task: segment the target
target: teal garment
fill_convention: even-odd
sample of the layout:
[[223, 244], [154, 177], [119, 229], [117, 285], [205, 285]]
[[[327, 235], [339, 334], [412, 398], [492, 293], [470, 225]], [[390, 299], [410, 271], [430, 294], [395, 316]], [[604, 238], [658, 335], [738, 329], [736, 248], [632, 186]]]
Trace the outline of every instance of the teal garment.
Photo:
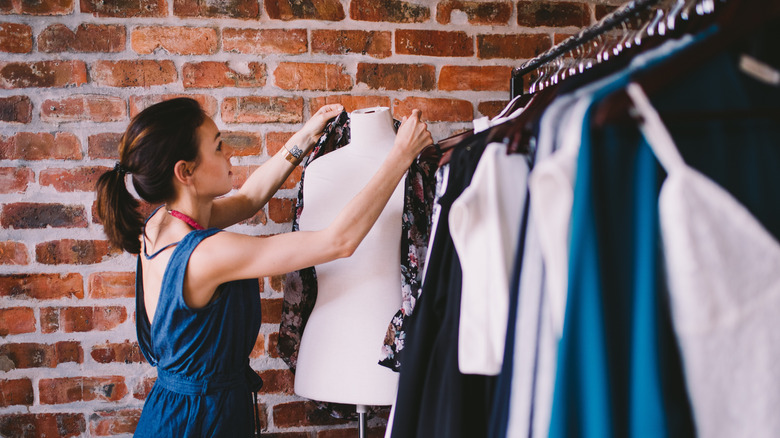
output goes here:
[[182, 295], [184, 278], [190, 256], [199, 243], [221, 230], [214, 228], [192, 232], [176, 244], [163, 278], [163, 283], [153, 321], [148, 320], [144, 303], [141, 260], [139, 255], [136, 279], [136, 323], [139, 345], [144, 356], [151, 365], [157, 367], [158, 377], [147, 398], [134, 437], [249, 437], [254, 435], [256, 427], [256, 412], [251, 395], [263, 384], [249, 365], [249, 356], [254, 346], [261, 324], [261, 306], [258, 279], [239, 280], [223, 284], [217, 297], [203, 309], [192, 309], [185, 303]]
[[[582, 141], [578, 158], [571, 223], [567, 304], [562, 338], [559, 345], [549, 437], [670, 437], [695, 435], [690, 404], [685, 388], [678, 348], [671, 324], [662, 271], [657, 201], [663, 174], [650, 148], [641, 137], [636, 126], [624, 125], [610, 126], [597, 132], [590, 131], [591, 110], [583, 119]], [[595, 92], [592, 102], [628, 84], [629, 76], [636, 69], [629, 69]], [[647, 64], [654, 64], [667, 58], [661, 57]]]

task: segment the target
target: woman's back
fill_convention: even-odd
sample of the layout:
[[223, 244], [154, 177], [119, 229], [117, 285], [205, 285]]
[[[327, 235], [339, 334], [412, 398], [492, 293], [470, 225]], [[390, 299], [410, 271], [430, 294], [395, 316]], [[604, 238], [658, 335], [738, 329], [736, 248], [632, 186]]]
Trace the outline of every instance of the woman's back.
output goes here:
[[213, 229], [192, 231], [174, 247], [166, 268], [153, 320], [149, 321], [144, 300], [143, 273], [140, 256], [136, 280], [137, 328], [139, 344], [146, 359], [158, 369], [158, 379], [149, 395], [136, 431], [136, 436], [248, 436], [252, 434], [254, 417], [252, 408], [250, 386], [256, 385], [259, 379], [248, 366], [248, 357], [254, 346], [260, 326], [260, 306], [258, 280], [240, 280], [224, 284], [211, 302], [203, 308], [193, 309], [185, 303], [183, 295], [184, 278], [190, 257], [198, 244], [220, 230]]

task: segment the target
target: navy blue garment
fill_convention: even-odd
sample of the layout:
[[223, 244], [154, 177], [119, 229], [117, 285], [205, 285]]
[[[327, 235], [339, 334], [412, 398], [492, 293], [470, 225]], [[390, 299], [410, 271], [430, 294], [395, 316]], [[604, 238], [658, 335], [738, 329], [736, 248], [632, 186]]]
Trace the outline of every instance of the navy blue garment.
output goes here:
[[135, 437], [249, 437], [255, 434], [256, 415], [252, 395], [262, 384], [258, 376], [249, 366], [249, 356], [254, 346], [261, 324], [261, 307], [258, 279], [233, 281], [223, 284], [210, 304], [200, 309], [192, 309], [184, 302], [183, 291], [184, 277], [191, 254], [200, 242], [221, 230], [214, 228], [206, 230], [192, 231], [176, 245], [166, 268], [153, 322], [149, 320], [145, 309], [141, 260], [139, 255], [136, 278], [136, 325], [139, 344], [143, 355], [151, 365], [157, 367], [158, 377], [147, 398], [135, 432]]
[[517, 252], [510, 280], [509, 295], [509, 308], [504, 355], [501, 370], [497, 378], [496, 386], [489, 424], [489, 437], [494, 438], [506, 437], [508, 429], [508, 423], [510, 412], [510, 403], [514, 366], [515, 338], [518, 312], [520, 279], [528, 220], [529, 210], [529, 197], [526, 197], [526, 202], [518, 236]]
[[461, 267], [449, 231], [448, 215], [452, 203], [469, 184], [485, 146], [485, 134], [481, 133], [466, 140], [455, 148], [451, 158], [447, 189], [440, 200], [441, 210], [421, 295], [410, 319], [400, 374], [398, 391], [392, 428], [392, 438], [431, 438], [435, 437], [458, 438], [482, 437], [487, 435], [489, 413], [492, 402], [496, 377], [460, 374], [457, 355], [461, 284]]

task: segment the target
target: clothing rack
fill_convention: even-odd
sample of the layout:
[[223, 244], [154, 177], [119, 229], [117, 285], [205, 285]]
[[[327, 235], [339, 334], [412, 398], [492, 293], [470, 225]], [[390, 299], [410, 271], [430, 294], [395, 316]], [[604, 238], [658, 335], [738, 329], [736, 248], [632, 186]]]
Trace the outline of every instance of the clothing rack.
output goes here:
[[511, 100], [523, 94], [523, 76], [556, 58], [594, 39], [621, 24], [638, 13], [646, 10], [661, 0], [633, 0], [604, 17], [600, 21], [559, 43], [538, 56], [527, 61], [519, 67], [513, 69], [510, 82]]

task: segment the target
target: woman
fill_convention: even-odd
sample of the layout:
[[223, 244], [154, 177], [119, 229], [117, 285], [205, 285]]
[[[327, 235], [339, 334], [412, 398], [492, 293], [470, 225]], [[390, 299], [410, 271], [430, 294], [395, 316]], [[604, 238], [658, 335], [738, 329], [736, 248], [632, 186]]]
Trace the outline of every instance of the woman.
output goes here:
[[[267, 237], [249, 236], [220, 230], [253, 216], [268, 201], [318, 139], [328, 121], [344, 109], [339, 105], [324, 105], [282, 149], [254, 172], [233, 196], [224, 197], [232, 188], [229, 148], [223, 146], [216, 125], [193, 99], [179, 98], [152, 105], [133, 118], [119, 145], [120, 159], [115, 168], [101, 176], [97, 185], [97, 211], [110, 242], [131, 253], [139, 253], [136, 280], [136, 321], [139, 344], [147, 360], [159, 369], [157, 381], [147, 397], [135, 436], [205, 436], [246, 437], [260, 428], [251, 397], [262, 384], [247, 363], [260, 327], [260, 302], [257, 278], [277, 275], [351, 255], [371, 228], [412, 161], [433, 140], [417, 109], [399, 128], [393, 149], [375, 175], [327, 228], [318, 231], [286, 233]], [[138, 203], [125, 187], [125, 174], [131, 174], [134, 188], [141, 198], [152, 204], [162, 204], [145, 222], [137, 212]]]

